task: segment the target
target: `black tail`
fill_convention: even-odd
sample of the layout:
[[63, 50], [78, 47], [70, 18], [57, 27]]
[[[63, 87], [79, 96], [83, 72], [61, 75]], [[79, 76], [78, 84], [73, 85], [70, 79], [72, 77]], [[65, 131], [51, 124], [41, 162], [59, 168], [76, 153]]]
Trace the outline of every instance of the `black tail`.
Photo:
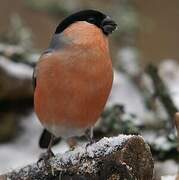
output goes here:
[[[46, 147], [47, 149], [50, 142], [51, 137], [51, 133], [45, 129], [44, 129], [41, 135], [39, 140], [39, 144], [40, 148], [46, 149]], [[57, 138], [53, 141], [53, 145], [55, 145], [60, 142], [61, 138]]]

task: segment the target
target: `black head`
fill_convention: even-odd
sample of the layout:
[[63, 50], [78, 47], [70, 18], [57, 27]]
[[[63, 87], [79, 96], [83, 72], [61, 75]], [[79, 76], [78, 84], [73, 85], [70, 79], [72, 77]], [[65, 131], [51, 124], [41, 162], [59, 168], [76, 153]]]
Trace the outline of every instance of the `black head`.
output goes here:
[[109, 35], [110, 34], [116, 29], [117, 25], [110, 17], [98, 11], [94, 10], [83, 10], [85, 11], [80, 11], [71, 15], [65, 19], [58, 25], [56, 29], [55, 34], [58, 34], [62, 32], [70, 25], [75, 22], [80, 21], [87, 21], [89, 23], [93, 24], [102, 29], [102, 30], [105, 35]]

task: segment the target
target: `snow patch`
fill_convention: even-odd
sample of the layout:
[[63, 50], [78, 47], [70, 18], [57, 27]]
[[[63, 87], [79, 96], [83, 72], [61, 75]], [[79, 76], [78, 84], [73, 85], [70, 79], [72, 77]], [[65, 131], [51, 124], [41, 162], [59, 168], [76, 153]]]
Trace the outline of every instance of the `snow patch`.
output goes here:
[[137, 88], [136, 86], [124, 73], [120, 72], [114, 71], [114, 79], [111, 93], [110, 94], [109, 99], [107, 103], [107, 106], [111, 106], [115, 104], [121, 104], [125, 107], [126, 111], [126, 112], [130, 113], [135, 114], [141, 119], [146, 115], [146, 111], [147, 111], [144, 104], [144, 100]]
[[32, 78], [33, 70], [33, 68], [27, 65], [22, 63], [18, 63], [11, 61], [6, 58], [2, 56], [0, 56], [0, 67], [2, 67], [6, 72], [6, 73], [10, 74], [15, 77], [17, 77], [22, 79], [29, 78], [27, 79]]
[[162, 175], [161, 180], [176, 180], [177, 176], [163, 176]]

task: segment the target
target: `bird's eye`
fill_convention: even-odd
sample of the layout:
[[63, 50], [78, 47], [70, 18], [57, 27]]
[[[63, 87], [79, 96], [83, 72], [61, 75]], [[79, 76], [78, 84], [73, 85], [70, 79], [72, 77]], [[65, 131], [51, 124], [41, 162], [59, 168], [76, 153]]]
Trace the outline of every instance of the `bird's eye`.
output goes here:
[[87, 21], [88, 23], [95, 24], [96, 21], [95, 18], [91, 17], [92, 18], [88, 18]]

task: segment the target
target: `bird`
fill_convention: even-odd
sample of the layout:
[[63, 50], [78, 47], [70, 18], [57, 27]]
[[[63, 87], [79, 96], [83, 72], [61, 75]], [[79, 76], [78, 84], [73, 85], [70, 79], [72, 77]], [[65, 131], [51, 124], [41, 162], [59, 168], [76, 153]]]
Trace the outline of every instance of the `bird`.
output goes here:
[[[41, 139], [41, 146], [48, 146], [47, 151], [48, 154], [53, 153], [51, 149], [55, 137], [60, 137], [65, 139], [76, 136], [80, 136], [86, 134], [89, 139], [92, 140], [93, 128], [103, 110], [109, 96], [112, 87], [113, 79], [113, 70], [109, 46], [109, 36], [117, 27], [116, 22], [109, 16], [97, 10], [88, 9], [73, 13], [60, 22], [52, 36], [49, 46], [41, 55], [34, 69], [33, 75], [34, 97], [34, 109], [38, 118], [45, 129], [45, 130]], [[42, 138], [43, 136], [46, 137], [47, 141]]]

